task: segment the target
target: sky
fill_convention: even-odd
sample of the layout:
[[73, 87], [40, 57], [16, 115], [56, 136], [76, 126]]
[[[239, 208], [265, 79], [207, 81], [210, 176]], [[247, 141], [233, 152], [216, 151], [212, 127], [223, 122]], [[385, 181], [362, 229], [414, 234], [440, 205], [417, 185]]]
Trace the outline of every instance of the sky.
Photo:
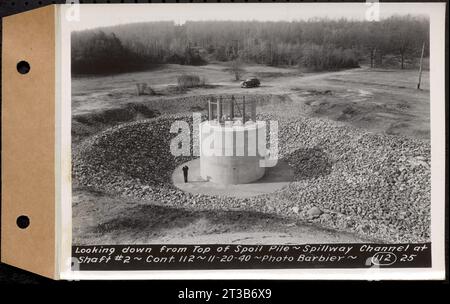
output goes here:
[[[70, 18], [70, 25], [73, 30], [81, 30], [129, 23], [155, 21], [173, 21], [178, 24], [182, 24], [186, 21], [213, 20], [231, 20], [242, 21], [246, 20], [271, 21], [284, 21], [307, 20], [313, 18], [322, 18], [337, 19], [344, 18], [356, 20], [364, 20], [376, 16], [376, 9], [379, 4], [379, 15], [381, 19], [394, 15], [427, 15], [437, 9], [442, 9], [442, 5], [438, 3], [379, 3], [375, 4], [367, 3], [206, 3], [198, 4], [184, 3], [182, 4], [98, 4], [80, 5], [79, 16], [79, 21], [74, 18]], [[72, 7], [66, 14], [73, 16], [78, 15]]]

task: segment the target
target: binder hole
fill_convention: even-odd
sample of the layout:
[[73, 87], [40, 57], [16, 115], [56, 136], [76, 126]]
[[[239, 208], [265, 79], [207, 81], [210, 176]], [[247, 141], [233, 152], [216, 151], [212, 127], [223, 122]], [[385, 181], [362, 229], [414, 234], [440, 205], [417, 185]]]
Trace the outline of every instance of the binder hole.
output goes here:
[[24, 215], [22, 215], [18, 217], [16, 221], [17, 226], [22, 229], [25, 229], [29, 226], [30, 222], [29, 217]]
[[30, 70], [30, 64], [26, 61], [20, 61], [17, 65], [17, 69], [20, 74], [27, 74]]

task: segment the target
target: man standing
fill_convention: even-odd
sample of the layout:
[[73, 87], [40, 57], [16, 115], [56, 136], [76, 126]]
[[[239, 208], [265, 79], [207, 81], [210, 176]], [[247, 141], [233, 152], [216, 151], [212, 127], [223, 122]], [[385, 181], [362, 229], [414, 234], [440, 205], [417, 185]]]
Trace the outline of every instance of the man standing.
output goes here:
[[186, 166], [182, 167], [184, 178], [184, 182], [187, 183], [188, 181], [188, 173], [189, 167], [185, 165]]

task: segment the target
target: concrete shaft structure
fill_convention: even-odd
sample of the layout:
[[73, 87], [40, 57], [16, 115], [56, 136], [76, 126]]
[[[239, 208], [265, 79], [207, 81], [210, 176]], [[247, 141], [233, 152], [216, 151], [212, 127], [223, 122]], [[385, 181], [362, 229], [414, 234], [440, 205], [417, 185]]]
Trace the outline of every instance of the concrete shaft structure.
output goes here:
[[[258, 154], [265, 154], [265, 123], [249, 121], [243, 125], [241, 120], [235, 120], [222, 124], [216, 121], [206, 121], [200, 124], [200, 174], [202, 178], [211, 182], [221, 184], [238, 184], [249, 183], [257, 180], [264, 176], [265, 167], [261, 167], [260, 160], [265, 159]], [[258, 135], [261, 140], [258, 141]]]

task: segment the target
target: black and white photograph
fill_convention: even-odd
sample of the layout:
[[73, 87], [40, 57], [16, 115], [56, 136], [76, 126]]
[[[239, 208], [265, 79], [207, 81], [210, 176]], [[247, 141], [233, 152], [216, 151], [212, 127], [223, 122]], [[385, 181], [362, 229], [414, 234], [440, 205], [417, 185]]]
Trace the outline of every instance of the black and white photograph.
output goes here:
[[400, 295], [413, 294], [407, 281], [419, 281], [427, 286], [448, 282], [447, 128], [448, 118], [448, 1], [398, 2], [367, 0], [363, 2], [295, 1], [165, 1], [47, 0], [37, 1], [7, 0], [0, 3], [1, 133], [0, 282], [78, 285], [76, 281], [117, 280], [143, 281], [152, 298], [160, 295], [169, 301], [211, 302], [230, 299], [273, 300], [294, 293], [313, 293], [312, 286], [331, 295], [333, 287], [342, 292], [344, 285], [357, 290], [356, 283], [377, 286], [391, 284]]
[[[95, 5], [83, 7], [77, 12], [83, 22], [71, 22], [70, 49], [71, 89], [72, 209], [72, 243], [74, 255], [100, 252], [109, 246], [158, 245], [169, 248], [173, 245], [230, 245], [253, 253], [266, 248], [301, 245], [306, 255], [317, 250], [325, 259], [334, 251], [346, 251], [359, 244], [359, 252], [380, 253], [380, 264], [402, 267], [431, 267], [431, 158], [430, 77], [432, 73], [430, 39], [430, 16], [425, 5], [404, 3], [390, 4], [371, 3], [345, 4], [230, 4], [186, 5], [181, 11], [170, 5]], [[416, 266], [412, 252], [421, 246], [429, 253]], [[312, 263], [300, 267], [298, 259], [281, 268], [328, 267]], [[407, 254], [396, 253], [397, 249], [400, 243]], [[371, 266], [364, 262], [353, 267]]]

